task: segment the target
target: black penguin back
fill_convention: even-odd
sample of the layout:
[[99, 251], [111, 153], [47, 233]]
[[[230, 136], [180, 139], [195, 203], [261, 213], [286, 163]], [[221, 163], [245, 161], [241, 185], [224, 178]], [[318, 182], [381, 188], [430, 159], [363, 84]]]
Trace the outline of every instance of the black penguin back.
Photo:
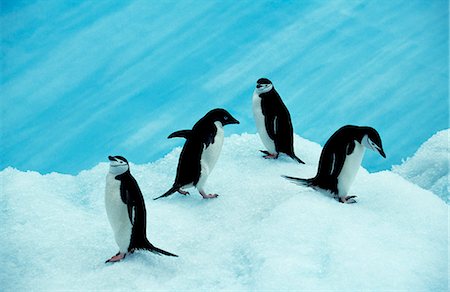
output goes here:
[[181, 187], [192, 184], [196, 186], [200, 178], [201, 170], [201, 159], [203, 151], [215, 142], [215, 138], [217, 134], [217, 128], [215, 124], [217, 122], [221, 123], [223, 126], [229, 124], [236, 124], [240, 123], [225, 110], [220, 108], [218, 108], [210, 111], [204, 116], [193, 126], [192, 130], [184, 130], [175, 132], [170, 135], [169, 138], [176, 137], [182, 137], [187, 139], [184, 145], [179, 159], [175, 181], [172, 188], [162, 196], [167, 196], [179, 189]]
[[191, 184], [196, 185], [199, 180], [200, 176], [201, 166], [200, 161], [203, 150], [203, 146], [200, 138], [194, 131], [186, 141], [182, 149], [179, 159], [174, 185], [178, 188], [187, 185]]
[[214, 123], [216, 116], [223, 113], [224, 109], [216, 109], [209, 112], [196, 123], [186, 138], [187, 139], [180, 155], [174, 186], [181, 187], [192, 183], [195, 186], [198, 182], [200, 178], [201, 166], [200, 161], [204, 149], [215, 142], [214, 140], [217, 133], [217, 129]]
[[132, 225], [132, 232], [130, 241], [129, 250], [133, 249], [146, 248], [148, 241], [146, 235], [146, 209], [144, 199], [141, 191], [139, 187], [137, 182], [128, 169], [128, 171], [123, 174], [116, 176], [116, 179], [120, 180], [120, 192], [122, 201], [127, 205], [129, 219]]
[[277, 91], [273, 87], [270, 91], [260, 94], [262, 112], [265, 118], [265, 124], [268, 135], [275, 143], [276, 151], [284, 153], [292, 157], [294, 156], [293, 141], [293, 128], [290, 114]]
[[328, 139], [323, 148], [320, 156], [317, 175], [312, 180], [312, 185], [328, 190], [336, 194], [338, 193], [337, 185], [338, 183], [338, 178], [345, 162], [346, 157], [353, 152], [355, 145], [355, 140], [361, 142], [362, 136], [361, 127], [349, 125], [340, 128]]

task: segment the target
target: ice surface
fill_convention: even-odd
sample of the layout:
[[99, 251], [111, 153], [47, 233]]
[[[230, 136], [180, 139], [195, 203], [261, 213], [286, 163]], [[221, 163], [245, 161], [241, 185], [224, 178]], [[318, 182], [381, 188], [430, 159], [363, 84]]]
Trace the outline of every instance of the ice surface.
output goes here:
[[449, 175], [450, 158], [449, 153], [449, 136], [450, 130], [448, 129], [439, 132], [434, 135], [421, 146], [413, 156], [409, 158], [401, 165], [393, 167], [393, 171], [397, 173], [423, 188], [430, 190], [444, 200], [448, 204], [450, 200]]
[[[103, 193], [108, 164], [104, 162], [75, 176], [53, 173], [45, 175], [8, 168], [1, 172], [0, 223], [1, 260], [0, 283], [2, 291], [55, 290], [170, 290], [174, 291], [250, 290], [373, 290], [442, 291], [447, 290], [448, 272], [447, 205], [429, 191], [422, 189], [392, 172], [369, 173], [361, 167], [350, 193], [358, 196], [358, 203], [351, 205], [341, 204], [313, 190], [295, 185], [281, 178], [282, 174], [308, 177], [315, 174], [321, 146], [296, 136], [295, 151], [307, 164], [300, 165], [285, 157], [275, 160], [264, 160], [258, 151], [263, 146], [256, 135], [242, 134], [226, 138], [221, 156], [207, 183], [207, 190], [221, 194], [217, 199], [205, 200], [193, 189], [188, 197], [177, 194], [157, 201], [151, 199], [167, 190], [173, 181], [180, 148], [175, 149], [157, 162], [144, 165], [131, 165], [131, 170], [143, 191], [148, 213], [148, 238], [157, 246], [177, 254], [179, 258], [162, 257], [146, 252], [138, 252], [111, 266], [103, 262], [118, 251], [104, 210]], [[377, 154], [367, 151], [365, 156]]]

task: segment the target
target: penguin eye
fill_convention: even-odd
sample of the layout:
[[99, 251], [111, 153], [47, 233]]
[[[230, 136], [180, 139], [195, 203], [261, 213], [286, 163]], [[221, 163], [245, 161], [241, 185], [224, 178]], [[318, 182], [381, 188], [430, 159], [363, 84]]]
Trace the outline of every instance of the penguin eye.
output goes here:
[[224, 120], [228, 120], [228, 116], [226, 116], [225, 115]]

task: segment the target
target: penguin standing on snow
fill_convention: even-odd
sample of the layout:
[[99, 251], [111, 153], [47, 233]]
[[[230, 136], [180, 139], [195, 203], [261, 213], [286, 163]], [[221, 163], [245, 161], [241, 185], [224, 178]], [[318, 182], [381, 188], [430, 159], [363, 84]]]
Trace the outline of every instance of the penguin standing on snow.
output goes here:
[[146, 212], [144, 200], [138, 184], [130, 172], [128, 162], [123, 156], [109, 156], [110, 164], [110, 169], [106, 179], [105, 196], [105, 205], [108, 218], [114, 233], [115, 240], [119, 248], [119, 252], [105, 262], [116, 262], [121, 260], [125, 257], [127, 253], [132, 253], [137, 249], [142, 249], [150, 251], [154, 253], [177, 257], [178, 256], [160, 249], [152, 245], [148, 240], [146, 236]]
[[297, 184], [320, 189], [330, 192], [340, 203], [355, 203], [354, 196], [347, 196], [349, 190], [360, 167], [363, 157], [366, 148], [376, 151], [386, 159], [380, 136], [376, 130], [370, 127], [363, 127], [348, 125], [336, 131], [329, 139], [324, 146], [322, 150], [318, 167], [318, 172], [314, 178], [307, 179], [284, 176], [287, 179]]
[[278, 93], [269, 79], [262, 78], [257, 81], [255, 90], [253, 94], [253, 113], [259, 135], [263, 143], [267, 150], [259, 150], [265, 154], [264, 158], [277, 159], [280, 153], [284, 153], [298, 162], [304, 164], [302, 160], [295, 155], [293, 145], [293, 128], [289, 112]]
[[204, 189], [205, 182], [216, 164], [222, 148], [224, 137], [224, 133], [223, 126], [230, 124], [239, 124], [239, 122], [224, 109], [214, 109], [209, 112], [195, 124], [192, 130], [183, 130], [172, 133], [168, 138], [181, 137], [187, 139], [184, 145], [179, 159], [175, 181], [172, 187], [165, 193], [154, 200], [171, 195], [176, 192], [184, 195], [190, 194], [182, 189], [192, 187], [196, 187], [204, 199], [212, 198], [216, 198], [218, 194], [207, 194]]

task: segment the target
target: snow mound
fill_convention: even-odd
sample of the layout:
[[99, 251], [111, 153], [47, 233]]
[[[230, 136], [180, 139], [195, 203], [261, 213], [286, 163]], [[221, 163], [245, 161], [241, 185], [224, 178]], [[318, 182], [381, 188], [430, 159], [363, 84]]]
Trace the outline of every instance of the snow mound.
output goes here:
[[281, 178], [282, 174], [308, 177], [315, 174], [321, 149], [319, 145], [296, 136], [295, 152], [308, 164], [300, 165], [285, 157], [275, 160], [263, 160], [257, 150], [263, 148], [256, 135], [242, 134], [226, 138], [221, 156], [207, 183], [208, 190], [221, 194], [217, 199], [204, 200], [193, 189], [190, 196], [175, 195], [155, 201], [151, 200], [170, 188], [174, 178], [180, 147], [156, 162], [144, 165], [131, 165], [131, 170], [143, 191], [148, 213], [148, 238], [157, 246], [177, 254], [179, 258], [162, 257], [146, 252], [137, 252], [116, 264], [103, 264], [117, 250], [104, 208], [104, 187], [108, 164], [102, 162], [94, 168], [74, 176], [53, 173], [46, 175], [7, 168], [1, 172], [0, 219], [2, 223], [0, 256], [2, 260], [0, 279], [3, 291], [54, 290], [193, 290], [197, 291], [226, 290], [386, 290], [445, 291], [448, 283], [447, 240], [447, 206], [436, 196], [389, 171], [370, 174], [361, 168], [351, 191], [359, 200], [357, 204], [343, 205], [313, 190], [297, 186]]
[[393, 167], [393, 171], [398, 174], [423, 188], [431, 191], [440, 197], [448, 204], [450, 201], [449, 174], [450, 161], [449, 150], [449, 138], [450, 128], [439, 132], [434, 135], [421, 146], [413, 156], [409, 158], [401, 165]]

